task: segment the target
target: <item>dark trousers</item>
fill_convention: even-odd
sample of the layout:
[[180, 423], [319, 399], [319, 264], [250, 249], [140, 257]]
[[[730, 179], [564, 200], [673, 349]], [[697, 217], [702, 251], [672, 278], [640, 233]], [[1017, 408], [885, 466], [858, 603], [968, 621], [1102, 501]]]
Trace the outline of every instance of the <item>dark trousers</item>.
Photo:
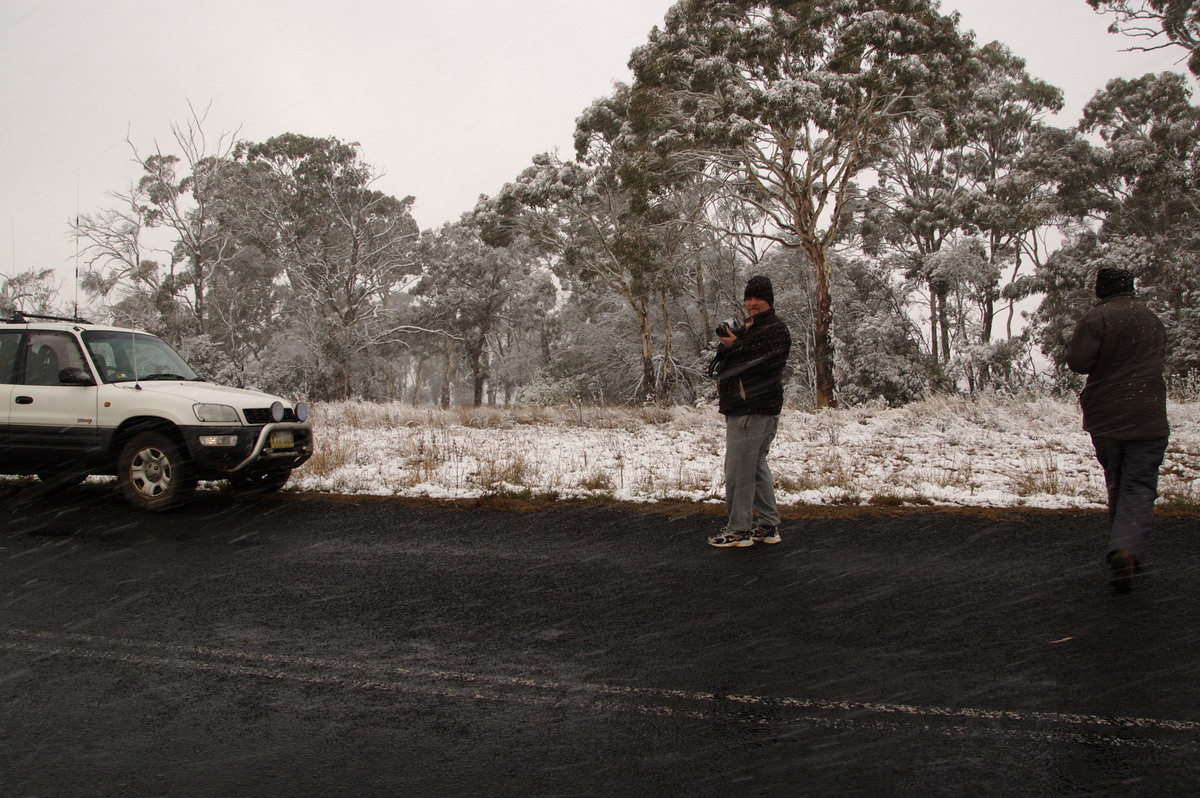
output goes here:
[[1110, 527], [1109, 555], [1120, 549], [1129, 550], [1140, 562], [1145, 558], [1152, 522], [1152, 509], [1156, 499], [1159, 469], [1163, 461], [1168, 439], [1140, 440], [1121, 440], [1092, 435], [1094, 448], [1105, 475]]

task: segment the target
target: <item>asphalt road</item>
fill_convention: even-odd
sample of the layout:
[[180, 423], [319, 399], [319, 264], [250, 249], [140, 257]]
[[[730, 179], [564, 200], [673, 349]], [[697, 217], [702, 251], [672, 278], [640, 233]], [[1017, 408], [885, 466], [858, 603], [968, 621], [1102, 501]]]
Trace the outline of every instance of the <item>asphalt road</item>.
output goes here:
[[524, 512], [484, 507], [440, 508], [400, 502], [270, 499], [253, 503], [217, 493], [170, 515], [141, 515], [126, 508], [111, 490], [86, 486], [58, 496], [0, 484], [0, 796], [412, 796], [1195, 795], [1200, 789], [1200, 625], [1196, 620], [1200, 527], [1197, 517], [1159, 518], [1147, 571], [1131, 595], [1110, 594], [1102, 567], [1103, 517], [1096, 513], [823, 513], [787, 521], [781, 545], [719, 550], [703, 543], [721, 519], [701, 509], [671, 513], [576, 505]]

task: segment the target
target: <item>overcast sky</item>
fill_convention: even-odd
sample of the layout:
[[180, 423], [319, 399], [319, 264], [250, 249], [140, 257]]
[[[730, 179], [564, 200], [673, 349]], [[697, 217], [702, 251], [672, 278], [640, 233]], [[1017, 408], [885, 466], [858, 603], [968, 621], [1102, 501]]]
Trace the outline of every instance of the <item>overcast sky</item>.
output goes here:
[[[391, 195], [415, 197], [414, 216], [423, 230], [454, 220], [527, 167], [533, 154], [556, 149], [570, 158], [574, 120], [592, 100], [608, 94], [614, 81], [629, 81], [628, 56], [662, 20], [671, 0], [252, 0], [0, 0], [0, 274], [53, 266], [69, 277], [76, 261], [68, 221], [112, 204], [106, 192], [125, 189], [138, 174], [126, 137], [145, 153], [158, 145], [171, 152], [170, 122], [187, 121], [190, 105], [209, 112], [204, 130], [212, 140], [224, 133], [257, 142], [287, 132], [359, 143], [362, 158], [384, 174], [375, 187]], [[1186, 71], [1177, 47], [1153, 54], [1124, 52], [1131, 40], [1105, 32], [1110, 19], [1094, 14], [1084, 0], [942, 0], [942, 11], [958, 11], [980, 42], [999, 40], [1026, 60], [1030, 73], [1065, 90], [1066, 106], [1058, 124], [1073, 125], [1086, 101], [1110, 79], [1169, 69]]]

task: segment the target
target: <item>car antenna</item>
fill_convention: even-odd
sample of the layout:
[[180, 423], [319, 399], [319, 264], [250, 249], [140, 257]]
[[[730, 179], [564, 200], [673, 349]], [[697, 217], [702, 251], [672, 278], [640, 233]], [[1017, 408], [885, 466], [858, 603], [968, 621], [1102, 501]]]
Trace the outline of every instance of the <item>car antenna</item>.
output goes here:
[[139, 371], [137, 359], [137, 354], [136, 339], [134, 330], [130, 328], [131, 348], [131, 356], [134, 374], [134, 388], [137, 390], [142, 390], [140, 383]]
[[74, 287], [74, 310], [73, 314], [77, 319], [79, 315], [79, 304], [78, 300], [79, 284], [80, 249], [79, 234], [80, 210], [80, 178], [77, 172], [77, 207], [75, 221], [75, 272]]

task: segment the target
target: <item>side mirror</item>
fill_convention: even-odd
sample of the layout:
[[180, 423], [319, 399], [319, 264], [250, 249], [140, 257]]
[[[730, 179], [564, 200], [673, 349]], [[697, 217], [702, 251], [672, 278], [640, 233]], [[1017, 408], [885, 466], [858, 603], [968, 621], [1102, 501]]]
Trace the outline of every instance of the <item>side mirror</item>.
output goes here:
[[94, 386], [96, 383], [94, 378], [85, 370], [79, 367], [67, 367], [60, 370], [59, 375], [59, 382], [64, 385], [87, 386]]

